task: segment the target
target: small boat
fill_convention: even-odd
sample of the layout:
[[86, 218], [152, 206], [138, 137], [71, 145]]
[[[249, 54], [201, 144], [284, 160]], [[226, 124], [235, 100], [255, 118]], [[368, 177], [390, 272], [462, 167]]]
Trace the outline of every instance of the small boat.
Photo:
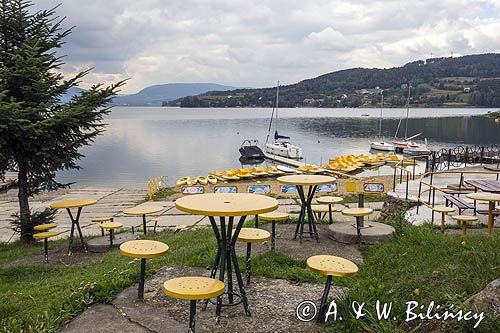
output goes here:
[[248, 160], [252, 160], [263, 161], [265, 158], [264, 154], [257, 144], [259, 144], [258, 140], [244, 140], [242, 143], [241, 147], [239, 149], [241, 156]]
[[196, 180], [199, 184], [206, 185], [208, 184], [208, 180], [207, 177], [203, 176], [198, 176], [196, 179]]
[[381, 129], [382, 131], [382, 120], [384, 103], [384, 99], [383, 90], [381, 93], [381, 106], [379, 122], [379, 131], [378, 135], [377, 140], [370, 142], [370, 148], [375, 150], [386, 151], [393, 151], [394, 149], [394, 145], [390, 143], [383, 141], [382, 134]]
[[364, 117], [368, 117], [371, 115], [369, 114], [363, 114], [360, 116]]
[[[273, 109], [269, 125], [268, 132], [266, 139], [265, 148], [265, 152], [269, 154], [283, 157], [293, 159], [302, 159], [302, 148], [287, 141], [285, 141], [291, 137], [281, 135], [278, 133], [277, 126], [278, 115], [279, 87], [279, 80], [278, 82], [276, 92], [276, 99], [275, 106]], [[275, 129], [274, 138], [274, 142], [268, 144], [269, 137], [273, 122], [274, 114], [276, 114]]]
[[179, 179], [178, 179], [176, 183], [178, 187], [179, 186], [186, 185], [190, 183], [191, 179], [191, 177], [183, 177]]
[[217, 179], [216, 177], [212, 175], [208, 175], [207, 178], [208, 182], [211, 184], [215, 184], [217, 183]]
[[420, 145], [416, 147], [408, 147], [403, 149], [403, 154], [415, 156], [416, 155], [427, 155], [431, 154], [431, 150], [426, 146], [428, 145]]

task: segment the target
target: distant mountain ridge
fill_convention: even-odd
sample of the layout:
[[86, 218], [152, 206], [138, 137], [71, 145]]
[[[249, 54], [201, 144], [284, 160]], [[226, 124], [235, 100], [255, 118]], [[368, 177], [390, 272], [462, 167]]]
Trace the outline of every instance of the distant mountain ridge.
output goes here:
[[170, 83], [166, 84], [160, 84], [147, 87], [135, 94], [123, 95], [119, 95], [112, 99], [112, 105], [123, 106], [161, 106], [166, 102], [181, 98], [186, 96], [197, 95], [211, 91], [224, 91], [237, 89], [237, 87], [228, 86], [211, 83]]
[[[385, 69], [369, 68], [352, 68], [329, 73], [293, 84], [280, 87], [279, 105], [283, 107], [374, 107], [380, 105], [380, 94], [383, 90], [385, 106], [400, 107], [405, 105], [408, 92], [408, 84], [411, 84], [411, 105], [419, 107], [465, 107], [469, 106], [492, 107], [500, 107], [500, 54], [491, 53], [456, 57], [433, 58], [411, 62], [399, 67]], [[276, 87], [257, 89], [239, 89], [230, 91], [205, 93], [198, 96], [189, 96], [170, 102], [170, 105], [178, 105], [182, 107], [269, 107], [275, 104]]]

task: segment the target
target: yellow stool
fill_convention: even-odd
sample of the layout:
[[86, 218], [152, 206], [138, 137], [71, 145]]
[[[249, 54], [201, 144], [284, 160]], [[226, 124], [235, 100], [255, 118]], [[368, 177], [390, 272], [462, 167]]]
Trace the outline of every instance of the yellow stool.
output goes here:
[[441, 228], [441, 233], [444, 233], [445, 225], [445, 218], [446, 214], [450, 213], [455, 212], [455, 209], [451, 207], [443, 206], [436, 206], [432, 207], [432, 209], [433, 211], [441, 213], [441, 223], [440, 230]]
[[218, 297], [224, 293], [225, 284], [220, 280], [204, 277], [180, 277], [165, 281], [162, 290], [168, 296], [178, 299], [190, 300], [190, 304], [189, 327], [188, 332], [195, 332], [196, 302], [198, 300], [203, 300]]
[[33, 237], [36, 239], [44, 239], [44, 246], [45, 258], [45, 262], [48, 263], [48, 238], [54, 237], [60, 234], [60, 232], [56, 232], [46, 231], [44, 232], [42, 232], [34, 234]]
[[[311, 205], [312, 210], [315, 215], [317, 221], [323, 220], [327, 214], [332, 212], [331, 205], [323, 204], [319, 204], [321, 205]], [[333, 222], [329, 220], [329, 224], [331, 224]]]
[[365, 215], [366, 216], [370, 215], [373, 213], [373, 209], [369, 208], [359, 207], [355, 208], [350, 208], [342, 210], [342, 214], [346, 216], [352, 216], [356, 217], [356, 223], [355, 227], [357, 230], [358, 241], [360, 245], [361, 243], [361, 229], [365, 228], [363, 219]]
[[465, 238], [467, 231], [467, 223], [469, 222], [473, 222], [478, 221], [478, 217], [474, 216], [462, 215], [455, 215], [451, 218], [457, 221], [462, 223], [462, 236]]
[[34, 230], [37, 231], [46, 231], [57, 227], [57, 224], [53, 223], [45, 223], [47, 224], [42, 224], [34, 226]]
[[[101, 224], [105, 222], [113, 222], [113, 217], [101, 217], [97, 218], [91, 219], [91, 222], [96, 223], [101, 223]], [[104, 235], [104, 229], [101, 228], [101, 233], [103, 237]]]
[[110, 249], [114, 248], [113, 247], [114, 230], [117, 229], [122, 228], [123, 226], [123, 224], [118, 222], [103, 222], [105, 223], [101, 223], [99, 227], [100, 227], [103, 232], [105, 231], [103, 230], [109, 230], [110, 238]]
[[247, 243], [246, 264], [246, 270], [247, 284], [250, 284], [251, 274], [251, 244], [254, 243], [264, 242], [269, 240], [271, 236], [269, 232], [261, 229], [253, 228], [242, 228], [239, 233], [237, 239], [238, 241]]
[[327, 308], [327, 304], [326, 304], [330, 289], [333, 277], [353, 276], [358, 272], [358, 268], [356, 264], [346, 259], [339, 257], [328, 255], [317, 255], [308, 258], [306, 262], [308, 268], [321, 274], [327, 276], [325, 287], [321, 302], [317, 319], [317, 323], [320, 323], [324, 318]]
[[316, 201], [320, 204], [327, 204], [329, 207], [329, 224], [332, 224], [333, 222], [332, 216], [332, 212], [337, 210], [332, 209], [332, 205], [335, 204], [340, 203], [344, 200], [342, 199], [344, 198], [332, 196], [325, 196], [321, 197], [318, 197]]
[[267, 213], [259, 214], [258, 217], [263, 220], [267, 221], [271, 221], [272, 225], [271, 226], [271, 251], [275, 252], [275, 225], [276, 221], [281, 221], [288, 220], [289, 218], [289, 214], [284, 212], [276, 211]]

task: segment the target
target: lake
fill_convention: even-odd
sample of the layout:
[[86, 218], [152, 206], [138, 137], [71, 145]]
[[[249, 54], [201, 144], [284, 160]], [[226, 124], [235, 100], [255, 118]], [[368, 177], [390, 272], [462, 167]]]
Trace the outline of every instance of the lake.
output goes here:
[[[78, 163], [83, 169], [58, 172], [58, 180], [65, 182], [77, 182], [76, 186], [137, 187], [145, 188], [147, 180], [161, 175], [168, 176], [168, 184], [174, 184], [179, 177], [205, 175], [210, 171], [241, 167], [238, 149], [244, 139], [258, 139], [261, 144], [265, 142], [272, 110], [259, 108], [192, 109], [149, 107], [115, 107], [105, 120], [108, 125], [103, 135], [99, 136], [93, 145], [81, 150], [85, 157]], [[369, 153], [369, 140], [378, 134], [380, 109], [343, 109], [297, 108], [293, 109], [280, 109], [277, 125], [280, 134], [290, 136], [292, 142], [302, 146], [305, 162], [320, 165], [326, 163], [329, 158], [345, 154]], [[408, 127], [408, 135], [423, 132], [422, 139], [427, 138], [432, 149], [455, 146], [459, 144], [500, 144], [500, 125], [489, 118], [479, 116], [496, 109], [461, 109], [411, 109]], [[403, 109], [384, 109], [381, 133], [389, 139], [393, 137], [400, 118], [407, 111]], [[403, 119], [399, 133], [404, 136], [405, 123]], [[382, 168], [375, 173], [391, 172]]]

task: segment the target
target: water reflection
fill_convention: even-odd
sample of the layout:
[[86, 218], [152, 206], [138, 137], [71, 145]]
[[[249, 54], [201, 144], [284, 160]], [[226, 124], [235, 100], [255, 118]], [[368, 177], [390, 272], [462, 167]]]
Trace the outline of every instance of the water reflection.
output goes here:
[[[171, 184], [179, 177], [207, 174], [209, 171], [241, 166], [238, 149], [243, 139], [259, 139], [262, 145], [267, 133], [269, 110], [257, 109], [231, 109], [207, 110], [139, 108], [119, 108], [107, 118], [107, 131], [90, 147], [83, 149], [84, 158], [79, 163], [84, 169], [61, 172], [58, 176], [61, 181], [76, 181], [82, 185], [145, 187], [147, 179], [161, 175], [168, 175]], [[378, 134], [378, 118], [332, 117], [348, 112], [362, 113], [362, 109], [342, 110], [297, 109], [280, 111], [279, 130], [303, 147], [306, 163], [323, 164], [331, 157], [351, 153], [368, 153], [369, 138]], [[422, 132], [434, 147], [455, 145], [460, 143], [473, 144], [483, 144], [500, 143], [500, 126], [487, 117], [464, 117], [426, 118], [411, 119], [408, 128], [410, 134]], [[399, 119], [383, 119], [383, 135], [393, 137]], [[462, 114], [476, 114], [481, 113], [476, 109], [461, 109]], [[418, 110], [422, 114], [430, 113], [436, 117], [436, 110]], [[399, 133], [404, 134], [404, 122]], [[309, 111], [316, 118], [307, 117]], [[384, 172], [383, 168], [372, 172]], [[376, 110], [371, 109], [371, 113], [376, 114]], [[294, 117], [299, 113], [303, 117]]]

